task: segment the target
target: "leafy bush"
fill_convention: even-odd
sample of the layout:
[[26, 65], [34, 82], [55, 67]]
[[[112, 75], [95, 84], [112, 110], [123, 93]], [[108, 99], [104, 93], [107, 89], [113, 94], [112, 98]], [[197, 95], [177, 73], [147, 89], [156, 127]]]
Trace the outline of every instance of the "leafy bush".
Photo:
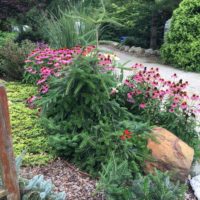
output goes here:
[[186, 187], [185, 185], [180, 185], [180, 183], [178, 182], [174, 183], [170, 181], [170, 177], [168, 173], [166, 172], [164, 173], [156, 170], [154, 174], [150, 174], [146, 176], [139, 175], [139, 177], [133, 181], [133, 183], [132, 190], [134, 195], [133, 199], [136, 200], [172, 200], [170, 199], [179, 200], [183, 200], [185, 195]]
[[166, 38], [167, 40], [165, 44], [163, 45], [161, 53], [163, 58], [165, 62], [170, 63], [180, 68], [190, 71], [195, 71], [200, 72], [200, 39], [199, 41], [200, 33], [200, 25], [199, 21], [200, 15], [200, 4], [199, 0], [183, 0], [179, 7], [174, 11], [171, 23], [171, 27], [169, 32]]
[[[41, 110], [43, 118], [43, 125], [52, 136], [49, 137], [50, 146], [61, 156], [66, 157], [91, 174], [98, 175], [98, 170], [101, 170], [102, 164], [107, 162], [112, 151], [116, 151], [118, 156], [125, 157], [130, 160], [130, 164], [135, 171], [140, 171], [142, 165], [148, 153], [146, 146], [149, 128], [147, 124], [136, 123], [134, 117], [125, 108], [121, 107], [115, 101], [110, 99], [111, 88], [117, 84], [115, 77], [112, 73], [112, 65], [111, 58], [97, 53], [95, 50], [86, 55], [79, 54], [75, 56], [67, 67], [63, 66], [59, 77], [53, 76], [48, 72], [48, 76], [40, 71], [38, 65], [32, 65], [30, 73], [38, 67], [37, 72], [39, 71], [41, 76], [37, 83], [41, 80], [48, 89], [44, 92], [40, 90], [40, 93], [35, 98], [28, 99], [32, 106], [36, 98], [36, 104], [42, 108]], [[120, 141], [126, 139], [126, 135], [121, 134], [128, 128], [134, 133], [132, 138], [128, 137], [129, 141]], [[141, 135], [141, 139], [137, 142], [137, 134]], [[118, 122], [123, 120], [123, 124]], [[107, 149], [106, 153], [103, 149]], [[31, 60], [30, 67], [32, 62]]]
[[31, 42], [27, 40], [26, 40], [19, 44], [12, 41], [8, 41], [8, 42], [4, 44], [4, 46], [0, 48], [0, 58], [1, 62], [0, 65], [0, 69], [3, 73], [4, 74], [6, 79], [18, 80], [22, 80], [23, 75], [24, 71], [24, 61], [28, 55], [35, 47], [35, 45]]
[[173, 199], [176, 200], [180, 200], [184, 199], [186, 189], [186, 185], [182, 185], [178, 182], [174, 183], [170, 180], [170, 175], [166, 172], [164, 173], [156, 170], [154, 174], [149, 174], [145, 176], [139, 174], [134, 178], [126, 160], [120, 160], [113, 155], [110, 159], [107, 165], [103, 167], [103, 171], [101, 172], [101, 176], [97, 188], [98, 191], [102, 191], [104, 193], [107, 200], [165, 200], [169, 200]]
[[[95, 55], [94, 58], [90, 56], [81, 56], [74, 60], [69, 68], [62, 74], [60, 79], [54, 79], [49, 85], [49, 91], [46, 96], [43, 96], [41, 103], [44, 112], [48, 118], [53, 119], [57, 122], [64, 122], [65, 126], [68, 131], [78, 132], [82, 130], [88, 130], [92, 125], [96, 125], [102, 118], [102, 116], [110, 116], [114, 112], [113, 121], [115, 118], [116, 114], [113, 109], [115, 109], [118, 105], [110, 102], [109, 97], [110, 89], [115, 85], [114, 78], [110, 73], [101, 73], [102, 67], [98, 65], [98, 60]], [[66, 131], [62, 128], [61, 130]]]
[[45, 134], [45, 131], [40, 124], [37, 114], [37, 110], [31, 110], [25, 106], [26, 99], [36, 91], [35, 87], [14, 82], [6, 83], [6, 87], [9, 101], [10, 114], [11, 120], [12, 131], [14, 147], [14, 151], [16, 155], [20, 155], [23, 150], [26, 150], [26, 154], [24, 158], [24, 164], [27, 165], [45, 164], [46, 163], [53, 158], [53, 157], [48, 146]]
[[3, 46], [5, 46], [3, 45], [9, 41], [14, 40], [16, 36], [16, 33], [4, 32], [0, 31], [0, 48]]
[[[145, 160], [149, 159], [149, 153], [146, 147], [150, 129], [148, 125], [137, 122], [131, 121], [124, 121], [120, 123], [115, 126], [109, 122], [104, 122], [100, 121], [98, 125], [92, 127], [90, 132], [83, 131], [80, 133], [73, 133], [67, 132], [64, 134], [59, 134], [51, 136], [49, 139], [50, 144], [57, 153], [59, 155], [66, 158], [77, 165], [82, 169], [95, 176], [98, 176], [100, 171], [102, 170], [102, 164], [106, 165], [109, 159], [113, 152], [115, 152], [116, 158], [126, 159], [131, 170], [133, 174], [143, 171], [144, 163]], [[59, 131], [54, 128], [50, 127], [51, 132], [53, 133]]]
[[97, 191], [101, 191], [105, 196], [106, 200], [128, 200], [133, 198], [132, 190], [132, 186], [133, 180], [132, 171], [129, 169], [127, 160], [121, 160], [117, 158], [116, 158], [115, 154], [112, 154], [108, 162], [108, 164], [103, 166], [103, 170], [100, 174], [100, 178], [97, 187]]
[[[132, 163], [137, 159], [130, 153], [133, 142], [137, 146], [136, 151], [140, 148], [142, 148], [141, 154], [145, 152], [146, 146], [147, 136], [145, 131], [139, 133], [144, 134], [145, 139], [137, 142], [135, 140], [127, 146], [123, 143], [122, 147], [118, 148], [120, 146], [120, 139], [117, 135], [126, 128], [118, 127], [119, 120], [134, 119], [125, 109], [120, 107], [115, 101], [110, 101], [110, 89], [115, 83], [113, 75], [109, 72], [102, 72], [103, 67], [99, 66], [99, 62], [96, 56], [92, 55], [93, 56], [81, 56], [74, 60], [69, 69], [64, 72], [59, 79], [53, 79], [49, 84], [49, 91], [39, 101], [39, 103], [42, 107], [43, 116], [45, 117], [44, 124], [50, 130], [52, 134], [56, 134], [56, 136], [51, 137], [50, 143], [59, 154], [72, 160], [83, 169], [95, 175], [101, 168], [101, 164], [106, 162], [109, 157], [109, 152], [114, 151], [112, 150], [120, 151], [119, 156], [132, 157]], [[117, 147], [115, 143], [119, 143]], [[107, 149], [106, 153], [103, 149]], [[145, 125], [144, 130], [147, 129]]]
[[115, 98], [120, 105], [127, 107], [129, 111], [136, 115], [141, 116], [144, 121], [149, 121], [151, 125], [158, 125], [163, 127], [171, 131], [179, 137], [197, 150], [199, 149], [198, 145], [199, 145], [198, 133], [196, 130], [197, 124], [198, 126], [196, 117], [200, 110], [199, 107], [199, 103], [200, 97], [197, 95], [188, 95], [185, 89], [187, 88], [189, 82], [184, 82], [181, 80], [177, 80], [177, 76], [175, 73], [172, 77], [172, 81], [167, 81], [162, 78], [159, 73], [158, 69], [151, 68], [149, 70], [141, 65], [137, 64], [133, 67], [135, 71], [136, 69], [135, 74], [126, 79], [122, 85], [115, 89], [115, 93], [113, 93], [113, 98]]

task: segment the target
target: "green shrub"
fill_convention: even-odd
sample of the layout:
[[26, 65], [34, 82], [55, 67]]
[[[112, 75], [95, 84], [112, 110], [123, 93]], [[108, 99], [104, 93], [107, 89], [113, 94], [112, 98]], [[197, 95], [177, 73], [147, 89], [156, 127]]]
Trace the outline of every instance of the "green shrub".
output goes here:
[[90, 130], [90, 126], [91, 127], [98, 124], [104, 117], [108, 117], [110, 119], [115, 120], [119, 118], [119, 115], [123, 116], [124, 113], [127, 114], [125, 110], [119, 107], [119, 106], [116, 102], [110, 101], [110, 91], [112, 87], [116, 84], [114, 77], [110, 72], [106, 73], [102, 73], [103, 67], [97, 64], [99, 63], [97, 56], [93, 55], [89, 56], [80, 56], [75, 59], [68, 69], [65, 70], [59, 79], [53, 77], [48, 86], [49, 90], [47, 94], [43, 96], [39, 103], [42, 108], [43, 113], [48, 119], [52, 119], [56, 124], [61, 126], [61, 132], [70, 132], [75, 133], [80, 132], [83, 130]]
[[26, 150], [26, 154], [24, 158], [24, 164], [27, 165], [44, 164], [53, 158], [52, 154], [50, 153], [44, 130], [40, 124], [37, 114], [37, 110], [31, 110], [25, 106], [26, 99], [36, 91], [35, 87], [14, 82], [12, 83], [6, 83], [6, 87], [9, 101], [10, 114], [12, 130], [13, 139], [14, 147], [14, 151], [16, 155], [20, 155], [23, 150]]
[[[97, 176], [102, 169], [102, 164], [106, 164], [110, 158], [113, 152], [115, 153], [117, 160], [118, 158], [127, 160], [129, 167], [132, 171], [133, 175], [138, 172], [142, 172], [144, 167], [144, 161], [149, 159], [149, 152], [146, 147], [150, 129], [147, 124], [143, 124], [139, 122], [129, 121], [123, 121], [118, 123], [114, 125], [109, 122], [104, 122], [100, 121], [98, 125], [92, 127], [90, 132], [84, 132], [73, 134], [69, 132], [66, 132], [65, 135], [58, 134], [53, 136], [50, 136], [49, 141], [51, 147], [55, 150], [58, 155], [66, 158], [78, 166], [92, 175]], [[127, 130], [131, 132], [131, 137], [123, 140], [123, 133]], [[56, 131], [51, 128], [48, 130], [52, 132]]]
[[133, 180], [132, 171], [129, 169], [127, 160], [121, 160], [117, 158], [116, 157], [113, 153], [107, 165], [104, 165], [103, 168], [102, 172], [100, 174], [100, 178], [97, 187], [97, 191], [101, 191], [105, 196], [106, 200], [132, 200], [133, 198], [132, 188]]
[[21, 44], [13, 42], [14, 41], [8, 41], [8, 42], [4, 44], [4, 46], [0, 48], [0, 58], [1, 62], [0, 65], [0, 69], [3, 73], [6, 79], [18, 80], [22, 80], [24, 71], [24, 61], [30, 52], [35, 48], [35, 44], [27, 40], [26, 40], [21, 43]]
[[161, 53], [164, 61], [180, 68], [190, 71], [195, 71], [200, 72], [200, 25], [199, 21], [200, 17], [200, 0], [183, 0], [179, 7], [174, 11], [172, 19], [170, 31], [167, 35], [166, 39], [166, 43], [163, 45]]
[[178, 200], [183, 200], [185, 195], [186, 190], [186, 186], [182, 185], [178, 182], [174, 183], [170, 181], [170, 177], [168, 173], [166, 172], [164, 173], [156, 170], [154, 174], [150, 174], [146, 176], [139, 175], [139, 177], [133, 181], [132, 192], [133, 190], [134, 196], [133, 200], [173, 200], [171, 199]]
[[[104, 71], [103, 66], [100, 66], [97, 57], [94, 53], [86, 56], [79, 55], [68, 68], [64, 71], [59, 79], [52, 78], [49, 82], [49, 91], [38, 101], [38, 105], [42, 106], [43, 124], [51, 135], [49, 140], [50, 144], [53, 148], [60, 156], [65, 157], [73, 162], [92, 175], [98, 175], [98, 171], [101, 171], [102, 163], [106, 163], [110, 157], [110, 153], [114, 151], [118, 157], [122, 157], [127, 159], [132, 167], [134, 173], [140, 171], [148, 152], [146, 145], [149, 135], [147, 134], [150, 129], [148, 125], [136, 122], [133, 115], [128, 112], [115, 101], [110, 99], [110, 92], [112, 87], [117, 83], [114, 77], [110, 71]], [[134, 136], [123, 142], [120, 138], [126, 128], [132, 132]], [[137, 139], [141, 136], [140, 140]]]
[[0, 49], [3, 45], [4, 47], [5, 42], [6, 44], [7, 42], [12, 40], [15, 39], [16, 35], [16, 33], [4, 32], [0, 31]]
[[182, 185], [178, 182], [174, 183], [170, 180], [170, 175], [166, 172], [164, 173], [156, 170], [154, 174], [149, 174], [145, 176], [138, 174], [136, 179], [134, 179], [131, 173], [132, 172], [128, 166], [127, 161], [123, 160], [118, 160], [113, 156], [109, 161], [108, 165], [104, 166], [101, 175], [98, 185], [97, 189], [104, 193], [107, 200], [173, 200], [183, 200], [186, 190], [186, 186]]

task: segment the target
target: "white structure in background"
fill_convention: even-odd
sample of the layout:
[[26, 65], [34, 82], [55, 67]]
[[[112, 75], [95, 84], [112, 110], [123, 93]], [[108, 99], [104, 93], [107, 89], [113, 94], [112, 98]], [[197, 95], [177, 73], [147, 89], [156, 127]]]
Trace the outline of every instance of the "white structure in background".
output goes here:
[[20, 33], [21, 31], [26, 32], [31, 30], [31, 27], [27, 25], [23, 25], [21, 26], [12, 26], [12, 30], [13, 32], [17, 32]]
[[75, 29], [78, 36], [81, 32], [80, 33], [81, 29], [83, 32], [85, 28], [85, 24], [84, 23], [80, 21], [76, 21], [75, 24]]
[[170, 19], [166, 21], [164, 29], [164, 41], [166, 41], [166, 36], [167, 32], [169, 32], [171, 26], [171, 22], [172, 20], [170, 17]]

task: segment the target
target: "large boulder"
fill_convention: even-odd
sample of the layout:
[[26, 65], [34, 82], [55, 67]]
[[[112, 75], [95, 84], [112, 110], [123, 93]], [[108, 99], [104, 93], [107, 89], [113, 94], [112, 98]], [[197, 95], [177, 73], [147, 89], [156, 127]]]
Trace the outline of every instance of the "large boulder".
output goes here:
[[147, 162], [146, 168], [148, 172], [153, 172], [155, 167], [156, 168], [162, 171], [170, 171], [174, 174], [174, 178], [184, 181], [187, 177], [189, 173], [193, 159], [194, 154], [194, 150], [184, 142], [181, 140], [176, 136], [167, 130], [163, 128], [159, 127], [155, 127], [152, 132], [154, 139], [149, 139], [148, 144], [148, 148], [151, 150], [153, 158], [156, 160], [152, 162]]

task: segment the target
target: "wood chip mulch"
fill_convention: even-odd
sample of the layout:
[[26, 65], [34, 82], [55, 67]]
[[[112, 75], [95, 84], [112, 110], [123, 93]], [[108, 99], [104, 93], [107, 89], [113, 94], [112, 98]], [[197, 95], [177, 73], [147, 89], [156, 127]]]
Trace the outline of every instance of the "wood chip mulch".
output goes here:
[[[44, 175], [45, 179], [47, 180], [51, 180], [52, 182], [55, 186], [55, 192], [60, 192], [65, 191], [67, 195], [67, 200], [105, 200], [105, 197], [101, 194], [96, 192], [96, 188], [97, 180], [92, 179], [89, 175], [81, 171], [77, 168], [71, 164], [64, 160], [59, 159], [52, 162], [45, 166], [27, 167], [22, 168], [21, 171], [21, 175], [25, 178], [30, 179], [34, 176], [39, 174]], [[189, 189], [185, 196], [185, 200], [197, 200], [197, 198], [195, 197], [191, 188], [189, 188]]]
[[102, 194], [97, 194], [95, 190], [96, 188], [97, 181], [93, 179], [87, 174], [74, 167], [74, 166], [70, 164], [66, 161], [59, 159], [52, 162], [45, 166], [30, 167], [26, 167], [22, 168], [21, 172], [21, 176], [25, 178], [30, 179], [34, 176], [39, 174], [44, 175], [45, 179], [47, 180], [51, 180], [52, 182], [55, 186], [55, 192], [60, 192], [65, 191], [67, 195], [67, 200], [104, 200], [104, 198]]

